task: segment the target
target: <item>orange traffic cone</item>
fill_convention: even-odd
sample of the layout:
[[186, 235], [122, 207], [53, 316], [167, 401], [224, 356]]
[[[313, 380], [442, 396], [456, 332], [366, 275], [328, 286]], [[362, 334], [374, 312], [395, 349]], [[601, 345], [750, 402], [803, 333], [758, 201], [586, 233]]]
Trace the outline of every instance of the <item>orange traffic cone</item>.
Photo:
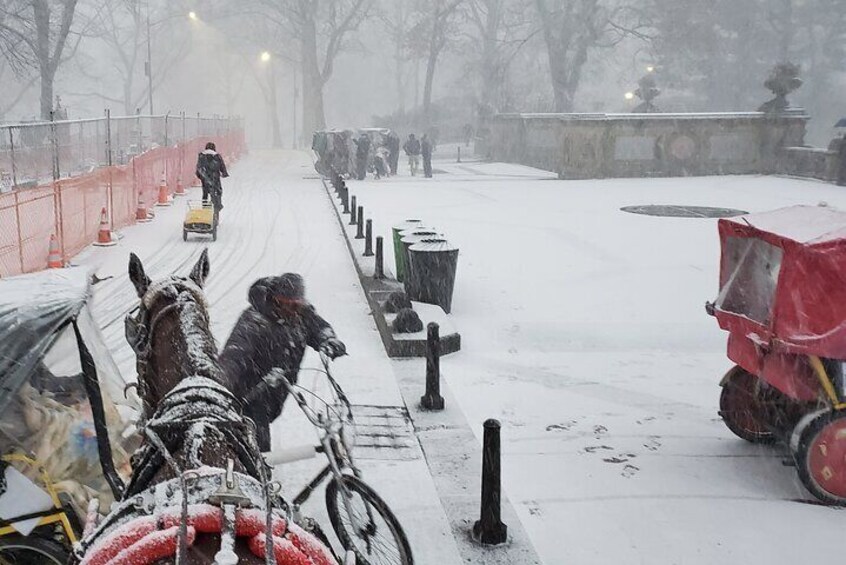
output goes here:
[[58, 241], [55, 234], [51, 234], [49, 246], [48, 261], [48, 268], [63, 268], [64, 266], [59, 247]]
[[158, 199], [156, 205], [159, 206], [170, 206], [171, 204], [169, 198], [167, 184], [165, 174], [163, 173], [161, 182], [159, 188]]
[[93, 244], [96, 246], [112, 246], [117, 244], [113, 241], [106, 208], [104, 206], [101, 211], [100, 224], [97, 241]]
[[139, 191], [138, 199], [138, 203], [136, 211], [136, 221], [142, 223], [151, 221], [151, 218], [146, 206], [144, 199], [143, 192]]
[[181, 181], [181, 176], [177, 178], [176, 187], [174, 194], [174, 196], [184, 196], [186, 193], [184, 189], [184, 187]]

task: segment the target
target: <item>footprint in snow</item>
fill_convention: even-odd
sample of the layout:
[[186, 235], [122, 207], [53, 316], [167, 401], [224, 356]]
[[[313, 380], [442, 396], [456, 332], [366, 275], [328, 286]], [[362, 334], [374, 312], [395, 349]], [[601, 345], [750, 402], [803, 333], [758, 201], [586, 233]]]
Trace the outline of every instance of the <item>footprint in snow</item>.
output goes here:
[[636, 424], [641, 425], [647, 422], [650, 422], [656, 420], [656, 417], [652, 416], [647, 416], [649, 417], [646, 417], [636, 421]]
[[634, 454], [628, 453], [626, 454], [618, 454], [617, 456], [603, 459], [604, 462], [617, 464], [626, 462], [633, 458], [637, 456]]
[[588, 453], [594, 453], [599, 450], [613, 450], [613, 447], [605, 445], [600, 445], [596, 446], [589, 446], [584, 448], [584, 451]]
[[602, 425], [597, 425], [593, 427], [593, 431], [595, 435], [599, 436], [604, 434], [608, 431], [606, 427]]
[[574, 419], [564, 423], [553, 424], [549, 425], [545, 428], [549, 433], [549, 431], [562, 430], [566, 431], [570, 429], [574, 425], [577, 423]]
[[639, 467], [630, 464], [626, 464], [621, 473], [624, 478], [630, 478], [636, 474], [640, 470]]
[[650, 451], [656, 452], [663, 444], [658, 440], [661, 439], [657, 436], [651, 436], [646, 443], [643, 444], [644, 447]]

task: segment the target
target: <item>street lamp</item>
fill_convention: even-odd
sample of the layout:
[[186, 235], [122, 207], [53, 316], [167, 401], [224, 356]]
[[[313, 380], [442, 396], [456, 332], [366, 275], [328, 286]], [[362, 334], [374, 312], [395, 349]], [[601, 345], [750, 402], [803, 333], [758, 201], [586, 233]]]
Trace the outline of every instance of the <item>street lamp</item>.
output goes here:
[[198, 19], [196, 12], [192, 11], [191, 10], [188, 14], [189, 19], [190, 19], [193, 21], [197, 21]]
[[271, 55], [269, 51], [263, 51], [260, 56], [260, 58], [261, 62], [266, 63], [270, 61], [271, 59]]
[[635, 96], [633, 92], [629, 91], [624, 94], [624, 98], [627, 100], [632, 100], [634, 97]]
[[649, 65], [646, 67], [646, 71], [649, 73], [653, 73], [655, 70], [655, 66], [653, 65]]

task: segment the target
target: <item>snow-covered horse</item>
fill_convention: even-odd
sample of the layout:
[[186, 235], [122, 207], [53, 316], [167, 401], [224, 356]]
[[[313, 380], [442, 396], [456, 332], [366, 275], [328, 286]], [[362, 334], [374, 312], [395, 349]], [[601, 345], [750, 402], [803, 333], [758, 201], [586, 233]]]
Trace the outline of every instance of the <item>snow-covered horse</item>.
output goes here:
[[254, 424], [244, 417], [217, 362], [217, 350], [210, 328], [203, 287], [209, 272], [209, 257], [205, 249], [188, 277], [172, 276], [153, 283], [147, 276], [140, 260], [132, 253], [128, 273], [141, 301], [138, 317], [126, 317], [127, 338], [137, 355], [139, 393], [144, 405], [141, 424], [145, 442], [132, 458], [133, 474], [121, 501], [101, 520], [92, 512], [75, 555], [82, 565], [234, 564], [329, 565], [337, 563], [329, 550], [313, 536], [287, 520], [277, 486], [269, 480], [270, 473], [257, 448]]

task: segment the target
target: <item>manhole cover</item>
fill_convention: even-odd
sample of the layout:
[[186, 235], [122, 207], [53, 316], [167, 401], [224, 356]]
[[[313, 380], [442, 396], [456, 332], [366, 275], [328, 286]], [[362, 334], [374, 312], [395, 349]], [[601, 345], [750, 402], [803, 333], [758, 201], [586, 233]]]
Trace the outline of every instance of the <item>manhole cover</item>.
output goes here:
[[622, 211], [630, 213], [645, 215], [665, 217], [692, 218], [714, 218], [735, 217], [749, 213], [741, 210], [726, 208], [676, 205], [642, 205], [640, 206], [629, 206], [621, 208]]
[[353, 416], [355, 421], [355, 441], [354, 454], [357, 459], [397, 460], [410, 460], [419, 458], [419, 451], [412, 427], [410, 418], [405, 407], [401, 406], [352, 405]]

